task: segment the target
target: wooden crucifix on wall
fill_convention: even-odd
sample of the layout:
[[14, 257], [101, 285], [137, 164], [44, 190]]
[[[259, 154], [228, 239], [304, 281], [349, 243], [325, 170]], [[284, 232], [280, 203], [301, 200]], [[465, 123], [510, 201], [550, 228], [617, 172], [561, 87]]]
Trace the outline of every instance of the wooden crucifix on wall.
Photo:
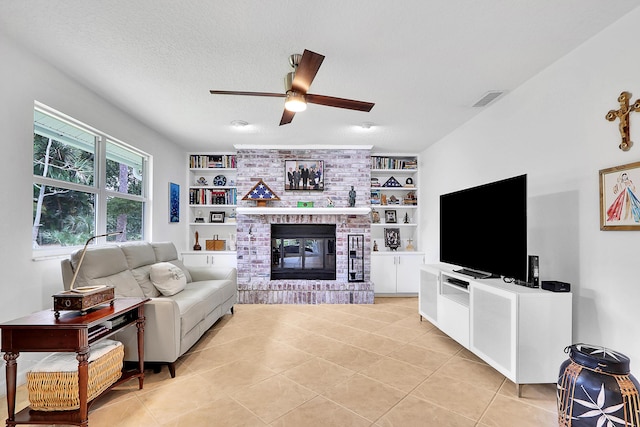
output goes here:
[[626, 91], [621, 93], [618, 99], [620, 106], [619, 110], [610, 110], [606, 115], [606, 119], [609, 121], [614, 121], [617, 117], [620, 121], [619, 128], [622, 140], [619, 148], [624, 151], [628, 151], [634, 143], [630, 140], [629, 125], [629, 114], [633, 111], [640, 111], [640, 99], [635, 101], [635, 103], [631, 106], [628, 104], [632, 94]]

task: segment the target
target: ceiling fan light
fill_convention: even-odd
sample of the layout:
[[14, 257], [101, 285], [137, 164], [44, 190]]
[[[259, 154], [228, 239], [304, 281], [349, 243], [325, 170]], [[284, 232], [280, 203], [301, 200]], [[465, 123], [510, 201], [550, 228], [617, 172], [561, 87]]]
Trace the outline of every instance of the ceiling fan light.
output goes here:
[[289, 91], [286, 98], [285, 105], [285, 109], [292, 112], [301, 112], [306, 110], [307, 106], [306, 101], [304, 95], [294, 91]]

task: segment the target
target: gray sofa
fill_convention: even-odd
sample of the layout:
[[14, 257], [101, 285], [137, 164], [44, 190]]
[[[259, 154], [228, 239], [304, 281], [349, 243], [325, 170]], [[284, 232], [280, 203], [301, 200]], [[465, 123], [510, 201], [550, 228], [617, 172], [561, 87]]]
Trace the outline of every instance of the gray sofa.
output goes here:
[[[115, 297], [148, 297], [152, 300], [145, 305], [145, 329], [144, 350], [145, 362], [168, 364], [171, 377], [175, 377], [175, 361], [193, 346], [204, 333], [221, 317], [228, 312], [233, 313], [233, 307], [237, 300], [237, 276], [235, 268], [185, 267], [179, 259], [175, 246], [170, 242], [149, 243], [145, 242], [130, 242], [88, 248], [73, 287], [107, 284], [115, 286]], [[149, 278], [152, 265], [167, 261], [183, 270], [187, 283], [183, 290], [171, 296], [163, 296]], [[125, 344], [125, 360], [137, 361], [137, 349], [136, 328], [127, 328], [113, 338]], [[62, 261], [63, 286], [68, 289], [81, 254], [80, 249]]]

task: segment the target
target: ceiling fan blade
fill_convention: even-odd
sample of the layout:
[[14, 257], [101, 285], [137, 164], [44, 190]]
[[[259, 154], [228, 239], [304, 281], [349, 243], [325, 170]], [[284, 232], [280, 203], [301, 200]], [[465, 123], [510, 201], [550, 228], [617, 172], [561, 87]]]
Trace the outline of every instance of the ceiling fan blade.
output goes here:
[[216, 95], [241, 95], [252, 96], [275, 97], [286, 97], [286, 94], [279, 93], [259, 92], [232, 91], [216, 90], [210, 90], [210, 93]]
[[279, 125], [281, 126], [287, 124], [291, 123], [292, 120], [295, 115], [295, 113], [285, 109], [284, 111]]
[[309, 94], [307, 93], [305, 96], [307, 102], [315, 104], [347, 109], [369, 112], [375, 104], [368, 102], [353, 100], [335, 97], [321, 95]]
[[313, 80], [315, 77], [325, 57], [325, 56], [305, 49], [299, 64], [298, 64], [292, 84], [292, 89], [305, 94], [309, 89]]

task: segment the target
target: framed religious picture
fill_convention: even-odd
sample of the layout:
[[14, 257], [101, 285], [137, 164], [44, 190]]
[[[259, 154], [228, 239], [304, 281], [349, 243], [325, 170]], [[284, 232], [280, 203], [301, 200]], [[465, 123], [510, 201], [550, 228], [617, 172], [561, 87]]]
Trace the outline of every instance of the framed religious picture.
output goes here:
[[323, 160], [285, 160], [285, 169], [284, 174], [285, 190], [289, 191], [324, 191], [324, 176], [325, 172]]
[[640, 188], [636, 188], [636, 184], [640, 184], [640, 162], [637, 162], [628, 164], [599, 170], [600, 202], [600, 229], [605, 231], [614, 230], [640, 230]]
[[393, 250], [397, 250], [401, 243], [400, 236], [400, 228], [385, 228], [384, 231], [385, 246]]
[[396, 212], [395, 210], [385, 210], [385, 223], [397, 223], [397, 219]]

